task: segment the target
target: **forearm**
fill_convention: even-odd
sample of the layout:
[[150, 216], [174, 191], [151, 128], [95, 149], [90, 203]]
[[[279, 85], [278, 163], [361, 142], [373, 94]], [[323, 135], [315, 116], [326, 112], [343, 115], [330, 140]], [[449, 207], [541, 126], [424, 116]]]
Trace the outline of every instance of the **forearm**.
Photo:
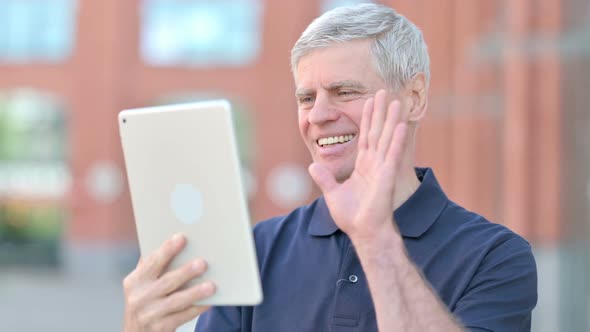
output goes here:
[[379, 330], [384, 332], [395, 331], [463, 331], [459, 324], [431, 288], [418, 269], [407, 255], [401, 236], [392, 228], [381, 232], [370, 241], [356, 241], [352, 239], [367, 278], [375, 308]]

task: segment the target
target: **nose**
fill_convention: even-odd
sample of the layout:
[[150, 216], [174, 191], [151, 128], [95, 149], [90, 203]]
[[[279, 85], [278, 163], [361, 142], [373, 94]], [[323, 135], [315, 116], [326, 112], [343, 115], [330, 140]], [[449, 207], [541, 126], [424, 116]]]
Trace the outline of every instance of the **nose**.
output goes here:
[[336, 120], [339, 118], [340, 114], [339, 110], [333, 105], [328, 97], [321, 94], [318, 94], [315, 101], [313, 106], [308, 115], [308, 119], [311, 124], [317, 125], [321, 125], [327, 122]]

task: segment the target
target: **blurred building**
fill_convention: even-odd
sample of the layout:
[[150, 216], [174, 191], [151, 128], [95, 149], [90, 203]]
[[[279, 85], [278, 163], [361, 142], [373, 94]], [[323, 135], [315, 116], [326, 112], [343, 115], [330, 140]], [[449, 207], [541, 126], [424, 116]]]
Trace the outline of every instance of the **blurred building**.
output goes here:
[[[357, 1], [171, 0], [0, 0], [0, 265], [48, 265], [76, 273], [126, 274], [137, 256], [136, 237], [116, 119], [121, 109], [210, 98], [227, 98], [234, 103], [252, 217], [255, 222], [285, 212], [318, 196], [305, 170], [310, 160], [298, 134], [296, 105], [289, 63], [290, 48], [310, 21], [326, 9]], [[433, 167], [451, 199], [525, 236], [534, 245], [539, 265], [541, 298], [537, 328], [574, 331], [587, 326], [589, 289], [584, 280], [590, 272], [588, 237], [590, 186], [590, 153], [585, 144], [590, 138], [589, 94], [590, 60], [590, 4], [583, 0], [464, 1], [458, 0], [384, 0], [422, 28], [430, 50], [432, 75], [428, 116], [419, 132], [418, 164]]]

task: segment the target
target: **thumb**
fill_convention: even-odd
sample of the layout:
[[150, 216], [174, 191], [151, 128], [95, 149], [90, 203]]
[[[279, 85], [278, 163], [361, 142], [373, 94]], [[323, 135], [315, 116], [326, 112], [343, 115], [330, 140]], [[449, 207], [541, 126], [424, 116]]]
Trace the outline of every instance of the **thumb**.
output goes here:
[[308, 168], [309, 173], [314, 181], [319, 187], [324, 194], [330, 191], [338, 184], [334, 177], [327, 168], [319, 163], [312, 163]]

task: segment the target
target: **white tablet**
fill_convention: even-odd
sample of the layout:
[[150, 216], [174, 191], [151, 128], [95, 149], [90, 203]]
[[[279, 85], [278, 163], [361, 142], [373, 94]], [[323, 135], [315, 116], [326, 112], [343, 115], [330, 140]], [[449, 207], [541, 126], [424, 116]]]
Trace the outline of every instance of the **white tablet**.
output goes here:
[[124, 110], [118, 114], [119, 126], [141, 255], [148, 255], [174, 234], [180, 232], [185, 234], [188, 241], [186, 247], [168, 269], [173, 269], [197, 257], [203, 257], [208, 263], [208, 271], [198, 280], [212, 280], [218, 287], [215, 295], [198, 303], [210, 305], [257, 305], [263, 300], [251, 226], [241, 176], [241, 169], [233, 126], [230, 105], [226, 100]]

